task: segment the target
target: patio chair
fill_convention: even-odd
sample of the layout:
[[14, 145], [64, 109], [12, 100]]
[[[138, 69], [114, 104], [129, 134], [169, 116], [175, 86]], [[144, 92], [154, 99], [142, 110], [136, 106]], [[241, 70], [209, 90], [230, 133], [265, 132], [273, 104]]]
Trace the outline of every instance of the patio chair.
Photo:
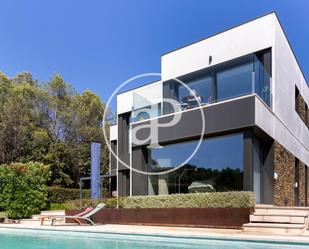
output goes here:
[[91, 225], [95, 225], [95, 223], [91, 220], [91, 216], [92, 216], [98, 212], [105, 207], [105, 205], [104, 203], [100, 203], [94, 208], [89, 208], [82, 212], [76, 215], [71, 216], [65, 215], [46, 216], [42, 216], [40, 217], [41, 221], [41, 225], [43, 225], [45, 219], [51, 219], [51, 226], [54, 226], [56, 221], [60, 219], [66, 219], [64, 218], [72, 219], [78, 223], [80, 226], [82, 223], [82, 221], [86, 221], [87, 222]]

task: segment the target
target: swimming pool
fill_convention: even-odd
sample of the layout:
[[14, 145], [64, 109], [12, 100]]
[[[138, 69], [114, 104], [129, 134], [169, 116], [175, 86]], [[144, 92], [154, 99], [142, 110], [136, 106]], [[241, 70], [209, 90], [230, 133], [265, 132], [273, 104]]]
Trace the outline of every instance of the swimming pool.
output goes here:
[[177, 238], [153, 236], [122, 235], [112, 234], [83, 233], [69, 232], [59, 233], [61, 232], [55, 232], [24, 230], [14, 230], [8, 229], [4, 231], [0, 231], [0, 248], [4, 249], [84, 249], [88, 248], [95, 249], [140, 249], [144, 248], [151, 249], [206, 249], [277, 249], [300, 249], [309, 248], [309, 245], [299, 244], [290, 244], [276, 243], [258, 242], [240, 241], [230, 240], [232, 241], [209, 239], [195, 239]]

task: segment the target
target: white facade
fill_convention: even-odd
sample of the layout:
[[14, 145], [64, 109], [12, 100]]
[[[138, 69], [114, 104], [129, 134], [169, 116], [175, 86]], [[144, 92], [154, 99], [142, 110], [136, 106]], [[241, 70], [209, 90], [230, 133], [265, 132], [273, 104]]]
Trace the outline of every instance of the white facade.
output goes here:
[[280, 129], [276, 126], [273, 127], [274, 131], [273, 138], [284, 146], [297, 157], [309, 166], [309, 130], [305, 124], [301, 119], [295, 110], [295, 85], [297, 86], [306, 103], [309, 104], [309, 88], [286, 37], [278, 20], [275, 14], [273, 14], [274, 30], [273, 55], [273, 111], [282, 124], [287, 128], [285, 129]]
[[[261, 50], [272, 47], [273, 43], [273, 26], [275, 15], [271, 14], [231, 29], [185, 47], [166, 54], [162, 56], [162, 64], [161, 68], [162, 72], [162, 80], [165, 81], [174, 78], [211, 66], [224, 62]], [[209, 65], [209, 56], [212, 56], [212, 63]]]
[[133, 111], [132, 110], [134, 105], [139, 105], [138, 108], [143, 108], [142, 104], [138, 103], [136, 103], [135, 98], [136, 95], [147, 100], [149, 100], [150, 104], [156, 104], [162, 101], [163, 96], [162, 81], [158, 81], [152, 83], [145, 86], [140, 87], [136, 89], [122, 93], [118, 95], [117, 96], [117, 114], [120, 114]]
[[178, 77], [227, 61], [268, 48], [272, 49], [272, 79], [271, 83], [272, 101], [271, 109], [257, 98], [255, 114], [256, 124], [263, 130], [307, 165], [309, 165], [309, 129], [301, 119], [295, 110], [295, 86], [297, 86], [306, 103], [309, 104], [309, 88], [277, 17], [275, 13], [272, 13], [195, 43], [163, 55], [161, 63], [162, 80], [134, 90], [117, 95], [117, 114], [130, 112], [134, 105], [134, 93], [138, 93], [145, 98], [154, 99], [159, 102], [163, 95], [162, 82], [167, 80]]
[[114, 125], [110, 127], [110, 141], [117, 140], [118, 134], [118, 129], [117, 125]]

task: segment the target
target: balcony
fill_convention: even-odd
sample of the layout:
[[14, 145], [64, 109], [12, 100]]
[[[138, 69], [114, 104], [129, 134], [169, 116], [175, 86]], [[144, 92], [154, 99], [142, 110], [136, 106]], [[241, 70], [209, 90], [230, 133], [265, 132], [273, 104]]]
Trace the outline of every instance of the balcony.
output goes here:
[[141, 92], [133, 94], [133, 103], [132, 122], [145, 120], [163, 115], [195, 108], [199, 106], [203, 106], [255, 93], [271, 108], [271, 91], [270, 93], [271, 77], [270, 75], [271, 71], [271, 51], [267, 50], [260, 53], [255, 53], [218, 65], [206, 69], [180, 78], [163, 83], [163, 96], [161, 100], [151, 98], [148, 94], [146, 98]]

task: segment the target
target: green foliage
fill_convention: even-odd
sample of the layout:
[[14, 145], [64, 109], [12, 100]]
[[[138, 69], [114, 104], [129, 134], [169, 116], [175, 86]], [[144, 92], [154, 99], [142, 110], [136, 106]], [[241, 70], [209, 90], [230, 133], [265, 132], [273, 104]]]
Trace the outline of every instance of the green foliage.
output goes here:
[[141, 196], [121, 198], [114, 198], [95, 201], [84, 199], [81, 204], [79, 200], [72, 201], [68, 201], [64, 204], [66, 209], [78, 209], [96, 205], [100, 202], [104, 202], [108, 208], [114, 208], [118, 206], [120, 208], [251, 208], [255, 206], [255, 201], [254, 194], [251, 192], [240, 191], [242, 192], [225, 192], [205, 193], [183, 194], [166, 195], [158, 196]]
[[[51, 204], [52, 203], [63, 203], [69, 200], [79, 200], [80, 196], [80, 191], [79, 189], [65, 188], [54, 186], [56, 187], [48, 187], [48, 198]], [[82, 197], [85, 198], [90, 198], [91, 192], [90, 190], [86, 189], [87, 190], [82, 190]]]
[[[66, 201], [73, 200], [79, 200], [80, 198], [80, 190], [75, 188], [65, 188], [57, 186], [52, 186], [54, 187], [48, 187], [48, 198], [50, 203], [65, 203]], [[85, 199], [89, 199], [91, 196], [91, 190], [89, 189], [83, 189], [82, 192], [82, 198]], [[105, 189], [103, 189], [102, 196], [106, 196], [108, 195], [108, 191]]]
[[65, 210], [66, 208], [64, 203], [51, 203], [49, 209], [50, 210]]
[[160, 196], [143, 196], [131, 197], [123, 199], [123, 207], [126, 208], [250, 208], [255, 205], [254, 196], [253, 192], [246, 192], [243, 191], [239, 192], [219, 192], [205, 193], [183, 194], [179, 194]]
[[79, 200], [74, 200], [66, 201], [64, 204], [64, 209], [67, 210], [73, 210], [84, 209], [90, 207], [94, 207], [98, 205], [100, 203], [105, 203], [107, 209], [108, 208], [116, 208], [118, 203], [119, 207], [122, 207], [122, 198], [105, 198], [101, 200], [82, 199], [81, 201]]
[[26, 164], [18, 163], [7, 165], [0, 165], [0, 208], [5, 211], [9, 218], [17, 219], [30, 217], [33, 213], [39, 213], [40, 210], [45, 208], [47, 203], [47, 192], [46, 181], [49, 176], [49, 168], [41, 163], [30, 162]]
[[61, 76], [57, 74], [50, 78], [47, 82], [41, 83], [33, 79], [31, 74], [27, 72], [17, 74], [14, 78], [10, 78], [0, 72], [0, 164], [9, 164], [13, 162], [24, 162], [35, 161], [40, 162], [50, 166], [51, 174], [49, 185], [59, 185], [63, 187], [78, 187], [78, 181], [81, 176], [88, 176], [90, 169], [90, 143], [94, 141], [102, 144], [102, 173], [107, 172], [109, 159], [103, 136], [102, 124], [105, 107], [104, 102], [96, 95], [90, 91], [86, 91], [83, 93], [77, 93]]

